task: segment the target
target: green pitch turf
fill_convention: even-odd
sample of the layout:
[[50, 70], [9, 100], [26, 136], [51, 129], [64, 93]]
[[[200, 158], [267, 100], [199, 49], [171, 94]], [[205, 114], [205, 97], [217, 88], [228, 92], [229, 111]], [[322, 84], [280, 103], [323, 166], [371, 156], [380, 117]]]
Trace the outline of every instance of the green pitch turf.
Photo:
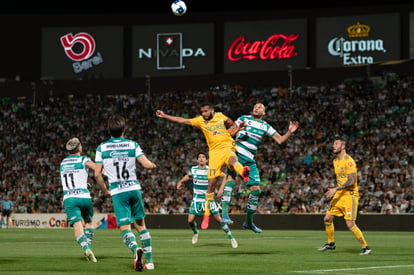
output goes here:
[[[384, 232], [364, 231], [365, 236], [373, 251], [371, 255], [359, 256], [360, 246], [349, 231], [336, 231], [337, 250], [318, 253], [317, 248], [326, 242], [325, 231], [292, 231], [266, 230], [260, 234], [256, 234], [249, 230], [232, 229], [232, 231], [240, 246], [234, 250], [223, 231], [216, 229], [201, 230], [198, 243], [191, 245], [192, 230], [150, 229], [153, 240], [153, 256], [156, 270], [142, 272], [157, 274], [269, 274], [373, 274], [414, 274], [414, 232]], [[80, 248], [74, 239], [72, 229], [4, 229], [0, 230], [0, 274], [123, 274], [134, 273], [132, 254], [123, 243], [118, 230], [96, 230], [93, 250], [98, 261], [94, 263], [87, 262]]]

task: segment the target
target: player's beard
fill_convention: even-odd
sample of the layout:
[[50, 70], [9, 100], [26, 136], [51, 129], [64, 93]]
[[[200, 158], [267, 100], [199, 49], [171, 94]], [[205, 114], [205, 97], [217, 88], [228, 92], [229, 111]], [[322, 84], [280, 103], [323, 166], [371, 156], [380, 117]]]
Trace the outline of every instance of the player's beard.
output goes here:
[[212, 119], [214, 115], [213, 112], [211, 113], [210, 114], [207, 118], [205, 116], [204, 119], [208, 121]]

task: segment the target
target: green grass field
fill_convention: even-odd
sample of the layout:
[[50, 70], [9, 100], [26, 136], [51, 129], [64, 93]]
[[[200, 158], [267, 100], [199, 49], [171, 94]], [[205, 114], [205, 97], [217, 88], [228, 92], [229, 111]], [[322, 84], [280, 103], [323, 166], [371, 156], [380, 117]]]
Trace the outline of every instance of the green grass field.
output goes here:
[[[142, 271], [147, 273], [162, 274], [324, 274], [399, 274], [414, 274], [414, 232], [377, 232], [371, 231], [363, 232], [373, 251], [371, 255], [359, 256], [360, 246], [349, 231], [336, 231], [337, 250], [318, 253], [317, 248], [326, 241], [325, 231], [292, 231], [266, 230], [260, 234], [256, 234], [249, 230], [232, 230], [239, 244], [239, 248], [233, 249], [223, 231], [215, 229], [201, 230], [198, 243], [191, 245], [192, 230], [150, 229], [153, 240], [153, 255], [156, 269], [152, 271]], [[80, 248], [73, 238], [73, 229], [0, 229], [0, 274], [109, 274], [117, 274], [134, 273], [132, 254], [122, 242], [119, 230], [96, 230], [93, 247], [98, 263], [87, 262]]]

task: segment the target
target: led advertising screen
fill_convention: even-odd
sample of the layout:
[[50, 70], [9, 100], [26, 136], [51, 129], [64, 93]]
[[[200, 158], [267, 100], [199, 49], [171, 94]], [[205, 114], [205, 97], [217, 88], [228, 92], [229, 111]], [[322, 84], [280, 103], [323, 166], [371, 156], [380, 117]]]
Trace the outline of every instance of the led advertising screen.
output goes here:
[[301, 69], [307, 67], [307, 25], [305, 19], [294, 19], [292, 20], [262, 21], [244, 22], [226, 22], [224, 26], [224, 51], [223, 55], [224, 61], [224, 73], [249, 72], [285, 70], [290, 66], [295, 69]]
[[375, 15], [347, 16], [341, 17], [317, 18], [316, 23], [316, 67], [320, 68], [350, 66], [357, 66], [392, 60], [396, 60], [401, 58], [400, 51], [400, 18], [399, 14], [377, 14]]
[[134, 26], [132, 32], [132, 77], [157, 76], [174, 76], [197, 75], [208, 75], [214, 73], [214, 24], [193, 24], [181, 25], [164, 25]]
[[115, 79], [124, 77], [123, 65], [124, 55], [123, 47], [124, 43], [123, 31], [123, 27], [70, 27], [66, 28], [42, 28], [42, 67], [41, 76], [54, 79]]
[[414, 59], [414, 13], [412, 12], [410, 13], [409, 26], [409, 53], [410, 59]]

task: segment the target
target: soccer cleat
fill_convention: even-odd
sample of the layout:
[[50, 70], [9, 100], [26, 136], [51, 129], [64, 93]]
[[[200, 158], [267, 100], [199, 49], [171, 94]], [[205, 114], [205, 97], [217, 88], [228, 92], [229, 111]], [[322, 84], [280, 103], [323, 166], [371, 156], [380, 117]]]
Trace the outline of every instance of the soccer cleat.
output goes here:
[[238, 243], [237, 243], [236, 239], [233, 238], [231, 239], [230, 240], [232, 247], [233, 248], [237, 248], [238, 247]]
[[335, 242], [329, 242], [331, 243], [327, 243], [322, 246], [323, 247], [318, 248], [318, 251], [323, 252], [327, 250], [334, 250], [336, 247]]
[[134, 255], [134, 269], [137, 271], [142, 271], [143, 267], [143, 252], [142, 248], [137, 248]]
[[250, 229], [256, 233], [262, 233], [262, 229], [258, 228], [254, 223], [248, 223], [245, 221], [242, 226], [246, 229]]
[[97, 259], [95, 257], [93, 252], [91, 251], [93, 250], [87, 249], [85, 252], [85, 256], [88, 261], [91, 262], [97, 262]]
[[206, 230], [204, 229], [208, 229], [210, 217], [210, 215], [204, 215], [203, 218], [201, 226], [201, 229]]
[[244, 166], [242, 171], [242, 175], [241, 176], [244, 182], [248, 182], [249, 181], [249, 177], [250, 169], [248, 166]]
[[365, 246], [367, 247], [362, 248], [360, 255], [369, 255], [372, 251], [370, 247], [369, 246]]
[[226, 224], [230, 224], [230, 225], [234, 223], [233, 220], [231, 220], [229, 216], [223, 216], [222, 219], [222, 223]]
[[192, 238], [192, 244], [196, 244], [197, 243], [199, 234], [197, 233], [198, 234], [194, 234]]
[[146, 263], [143, 267], [143, 269], [150, 270], [154, 270], [155, 268], [154, 263]]

